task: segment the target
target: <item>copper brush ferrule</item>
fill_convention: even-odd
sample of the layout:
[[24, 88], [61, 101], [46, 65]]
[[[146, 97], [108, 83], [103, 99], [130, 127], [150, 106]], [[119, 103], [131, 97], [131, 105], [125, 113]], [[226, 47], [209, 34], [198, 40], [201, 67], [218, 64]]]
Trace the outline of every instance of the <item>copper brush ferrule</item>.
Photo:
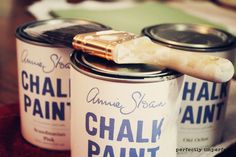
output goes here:
[[76, 35], [73, 39], [72, 45], [75, 49], [80, 50], [91, 55], [96, 56], [109, 60], [114, 60], [114, 58], [112, 52], [114, 50], [115, 46], [126, 41], [128, 41], [139, 37], [134, 34], [127, 32], [121, 31], [107, 30], [109, 31], [104, 31], [88, 33], [80, 34]]

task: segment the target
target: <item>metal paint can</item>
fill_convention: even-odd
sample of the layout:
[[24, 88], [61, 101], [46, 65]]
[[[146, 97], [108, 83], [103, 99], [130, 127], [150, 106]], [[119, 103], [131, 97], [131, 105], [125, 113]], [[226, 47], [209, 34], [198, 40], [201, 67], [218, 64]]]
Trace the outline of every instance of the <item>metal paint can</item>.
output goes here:
[[[196, 152], [202, 148], [213, 146], [221, 141], [224, 125], [225, 110], [226, 110], [230, 82], [222, 83], [216, 83], [198, 79], [187, 75], [182, 92], [182, 101], [178, 124], [178, 144], [177, 153], [182, 154]], [[150, 38], [158, 44], [180, 50], [206, 54], [223, 57], [233, 61], [235, 50], [235, 38], [230, 34], [222, 30], [201, 25], [185, 24], [162, 24], [158, 25], [152, 26], [143, 29], [142, 33]]]
[[71, 57], [72, 68], [71, 69], [71, 82], [73, 85], [71, 89], [71, 147], [72, 157], [87, 157], [114, 156], [125, 157], [138, 156], [142, 157], [157, 156], [164, 157], [169, 156], [176, 157], [177, 124], [177, 120], [180, 102], [179, 95], [183, 82], [183, 78], [182, 74], [163, 68], [141, 64], [124, 64], [118, 65], [113, 62], [82, 54], [75, 51]]
[[52, 45], [38, 38], [31, 36], [24, 31], [29, 28], [47, 25], [55, 25], [65, 23], [72, 23], [85, 26], [85, 25], [100, 27], [102, 31], [106, 27], [100, 24], [84, 20], [66, 19], [51, 19], [53, 20], [35, 21], [19, 26], [16, 31], [18, 74], [19, 94], [21, 125], [21, 131], [25, 140], [32, 144], [42, 148], [57, 150], [70, 150], [70, 70], [70, 53], [72, 49], [56, 45]]

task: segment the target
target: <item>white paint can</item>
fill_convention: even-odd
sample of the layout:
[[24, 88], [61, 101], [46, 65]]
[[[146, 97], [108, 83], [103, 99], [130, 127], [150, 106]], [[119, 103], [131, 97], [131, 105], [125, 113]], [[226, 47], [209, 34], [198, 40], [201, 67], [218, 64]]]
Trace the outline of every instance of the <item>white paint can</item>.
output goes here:
[[90, 56], [81, 54], [81, 52], [74, 52], [71, 57], [72, 66], [71, 71], [71, 83], [73, 84], [71, 88], [71, 151], [72, 157], [99, 157], [103, 156], [108, 157], [132, 157], [136, 156], [143, 157], [176, 157], [177, 126], [177, 119], [179, 111], [179, 106], [180, 102], [179, 95], [183, 81], [182, 75], [176, 72], [163, 68], [141, 64], [118, 65], [113, 62]]
[[[188, 153], [197, 153], [205, 151], [209, 151], [209, 147], [219, 143], [222, 139], [224, 124], [224, 120], [227, 103], [230, 82], [222, 83], [216, 83], [203, 80], [188, 76], [185, 76], [185, 82], [183, 87], [181, 108], [179, 116], [178, 129], [178, 146], [177, 151], [181, 156], [181, 154], [189, 156]], [[176, 49], [180, 49], [185, 51], [189, 51], [222, 57], [230, 60], [233, 62], [235, 50], [235, 38], [230, 34], [224, 31], [206, 26], [187, 24], [162, 24], [160, 25], [152, 26], [144, 29], [143, 34], [152, 38], [156, 43]]]
[[70, 55], [72, 49], [60, 46], [52, 45], [28, 34], [24, 30], [28, 28], [36, 27], [46, 25], [55, 25], [63, 23], [72, 23], [85, 26], [88, 25], [94, 25], [97, 27], [105, 28], [106, 27], [89, 21], [68, 19], [52, 19], [54, 20], [36, 21], [19, 26], [16, 32], [17, 40], [17, 51], [18, 73], [19, 92], [21, 127], [21, 131], [24, 138], [26, 140], [32, 144], [42, 148], [57, 150], [70, 150], [70, 69]]

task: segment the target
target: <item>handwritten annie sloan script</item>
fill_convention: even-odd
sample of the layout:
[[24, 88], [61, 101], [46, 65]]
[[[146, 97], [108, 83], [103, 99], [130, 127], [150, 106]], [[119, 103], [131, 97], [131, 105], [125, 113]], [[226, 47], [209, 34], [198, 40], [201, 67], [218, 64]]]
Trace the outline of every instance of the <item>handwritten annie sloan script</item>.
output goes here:
[[40, 60], [36, 55], [34, 56], [30, 56], [28, 51], [29, 50], [25, 49], [22, 51], [21, 58], [21, 62], [27, 64], [38, 67], [45, 73], [49, 73], [53, 72], [56, 68], [63, 69], [69, 69], [70, 67], [70, 63], [63, 63], [63, 58], [57, 54], [52, 54], [48, 57], [50, 58], [43, 58], [43, 61], [41, 57]]
[[130, 95], [131, 97], [131, 101], [127, 100], [124, 101], [128, 102], [127, 104], [123, 103], [120, 102], [118, 98], [114, 101], [115, 100], [108, 100], [104, 98], [102, 98], [101, 93], [99, 88], [95, 87], [88, 92], [86, 99], [87, 103], [95, 104], [100, 105], [106, 107], [111, 107], [115, 108], [119, 110], [121, 114], [127, 115], [132, 113], [136, 111], [138, 109], [154, 109], [165, 106], [166, 104], [167, 103], [162, 101], [148, 100], [146, 98], [146, 94], [139, 91], [135, 91]]

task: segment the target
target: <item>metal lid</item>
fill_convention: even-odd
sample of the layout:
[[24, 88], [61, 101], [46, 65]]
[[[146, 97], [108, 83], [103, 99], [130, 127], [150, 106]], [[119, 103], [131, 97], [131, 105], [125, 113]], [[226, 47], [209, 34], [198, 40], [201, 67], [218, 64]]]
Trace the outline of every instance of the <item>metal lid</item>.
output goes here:
[[227, 32], [226, 32], [222, 30], [205, 26], [201, 25], [189, 24], [159, 24], [161, 25], [156, 25], [144, 28], [142, 31], [143, 34], [149, 37], [153, 40], [157, 42], [173, 48], [194, 51], [216, 51], [228, 49], [232, 48], [233, 45], [234, 47], [235, 41], [235, 37]]
[[88, 75], [102, 79], [106, 79], [119, 81], [138, 82], [142, 82], [163, 81], [173, 79], [182, 75], [182, 74], [178, 73], [178, 72], [161, 67], [148, 65], [146, 64], [117, 64], [111, 61], [108, 61], [98, 57], [95, 57], [84, 54], [82, 52], [78, 51], [74, 51], [71, 56], [71, 58], [72, 66], [79, 71], [87, 75]]
[[[53, 19], [37, 21], [33, 21], [28, 23], [26, 23], [20, 26], [16, 29], [16, 37], [28, 43], [30, 43], [43, 46], [53, 46], [48, 42], [46, 41], [36, 37], [34, 37], [30, 35], [26, 32], [23, 30], [26, 30], [28, 28], [32, 28], [44, 25], [55, 25], [55, 26], [62, 23], [69, 23], [78, 25], [78, 29], [80, 29], [79, 26], [81, 25], [85, 26], [87, 25], [89, 27], [88, 32], [85, 31], [87, 30], [82, 30], [86, 32], [86, 33], [90, 32], [91, 32], [91, 26], [96, 28], [96, 30], [106, 30], [111, 28], [109, 27], [92, 21], [76, 19], [63, 19], [57, 18], [59, 19]], [[53, 45], [54, 46], [60, 46], [58, 45]]]

